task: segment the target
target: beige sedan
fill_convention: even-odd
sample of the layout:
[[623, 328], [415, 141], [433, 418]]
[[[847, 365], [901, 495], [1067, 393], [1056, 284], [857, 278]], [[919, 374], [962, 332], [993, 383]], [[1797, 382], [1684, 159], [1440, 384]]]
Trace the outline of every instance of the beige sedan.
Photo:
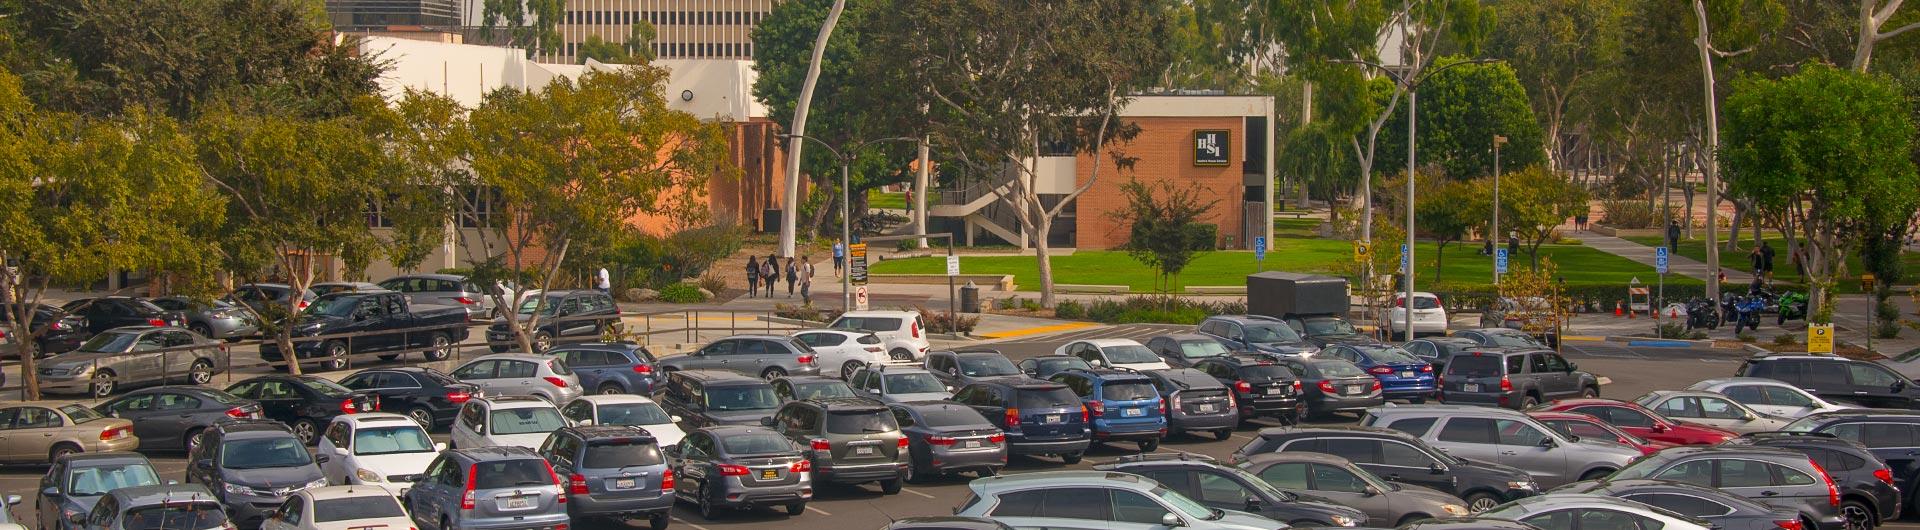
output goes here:
[[131, 451], [137, 448], [139, 441], [129, 420], [106, 417], [83, 405], [49, 401], [0, 401], [0, 463], [46, 463], [66, 454], [85, 452]]

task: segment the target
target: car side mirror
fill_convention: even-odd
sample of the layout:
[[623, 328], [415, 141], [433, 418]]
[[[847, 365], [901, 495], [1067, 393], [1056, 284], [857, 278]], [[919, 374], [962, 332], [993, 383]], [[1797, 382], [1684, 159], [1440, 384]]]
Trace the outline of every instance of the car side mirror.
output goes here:
[[1377, 487], [1369, 485], [1364, 488], [1363, 495], [1367, 497], [1371, 497], [1381, 495], [1382, 493]]
[[1161, 525], [1169, 527], [1179, 527], [1184, 526], [1184, 521], [1176, 515], [1172, 513], [1167, 513], [1162, 516]]
[[1543, 438], [1537, 445], [1542, 448], [1547, 449], [1551, 449], [1557, 447], [1558, 443], [1554, 439], [1550, 438]]
[[760, 418], [759, 422], [761, 426], [771, 428], [776, 426], [776, 422], [773, 418], [769, 416]]
[[1250, 496], [1246, 498], [1244, 511], [1258, 513], [1261, 508], [1261, 502], [1259, 498]]
[[869, 388], [868, 391], [869, 394], [877, 395], [881, 395], [881, 390], [877, 388]]
[[5, 504], [9, 506], [17, 505], [21, 503], [23, 499], [21, 495], [6, 495], [4, 498]]
[[1662, 433], [1667, 431], [1668, 429], [1665, 425], [1656, 423], [1650, 427], [1650, 431], [1654, 433]]
[[434, 449], [437, 451], [445, 451], [448, 447], [447, 443], [441, 442], [436, 442], [434, 445]]
[[83, 513], [75, 513], [69, 515], [66, 519], [68, 523], [74, 526], [84, 526], [85, 519], [87, 514]]
[[41, 496], [49, 498], [57, 498], [62, 496], [58, 488], [56, 487], [46, 487], [41, 490]]
[[1571, 373], [1578, 370], [1578, 366], [1577, 363], [1569, 362], [1567, 364], [1567, 372]]
[[670, 421], [674, 423], [679, 423], [683, 421], [682, 417], [677, 415], [672, 415], [674, 416], [670, 416]]
[[946, 392], [950, 393], [955, 391], [956, 389], [951, 385], [945, 385], [944, 387]]
[[1442, 464], [1435, 462], [1437, 463], [1430, 463], [1429, 468], [1430, 474], [1434, 474], [1436, 475], [1443, 474], [1448, 470]]
[[594, 420], [590, 419], [581, 419], [576, 422], [576, 426], [590, 426], [594, 425]]
[[1891, 392], [1900, 392], [1904, 390], [1907, 386], [1906, 382], [1902, 381], [1895, 381], [1891, 386]]

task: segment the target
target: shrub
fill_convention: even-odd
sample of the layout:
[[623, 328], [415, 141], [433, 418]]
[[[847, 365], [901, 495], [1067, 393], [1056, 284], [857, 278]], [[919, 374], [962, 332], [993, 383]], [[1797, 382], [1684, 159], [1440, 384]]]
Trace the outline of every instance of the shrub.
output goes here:
[[960, 314], [932, 311], [922, 307], [915, 307], [927, 327], [927, 331], [931, 333], [967, 333], [972, 331], [978, 323], [980, 317]]
[[1023, 309], [1029, 311], [1038, 311], [1044, 308], [1043, 307], [1038, 300], [1028, 299], [1021, 301], [1020, 306]]
[[1687, 338], [1690, 334], [1690, 332], [1683, 323], [1672, 322], [1659, 325], [1658, 330], [1658, 334], [1659, 338], [1672, 339], [1678, 339]]
[[774, 315], [783, 318], [816, 322], [829, 322], [838, 317], [840, 311], [836, 309], [823, 309], [812, 305], [796, 306], [785, 304], [776, 304]]
[[1605, 213], [1604, 224], [1614, 228], [1637, 229], [1651, 228], [1656, 226], [1657, 218], [1657, 212], [1653, 205], [1643, 200], [1629, 199], [1615, 199], [1602, 202]]
[[1077, 301], [1071, 300], [1064, 300], [1057, 303], [1055, 309], [1055, 317], [1065, 319], [1082, 319], [1086, 317], [1086, 306]]
[[1018, 306], [1019, 300], [1019, 296], [1008, 296], [1010, 297], [1000, 299], [995, 302], [995, 308], [999, 310], [1011, 310]]
[[719, 293], [727, 288], [727, 283], [725, 279], [713, 271], [709, 271], [699, 278], [698, 286], [710, 292]]
[[1781, 346], [1788, 346], [1796, 344], [1797, 339], [1792, 333], [1785, 333], [1775, 336], [1772, 342], [1776, 345]]
[[621, 284], [615, 287], [642, 287], [663, 288], [684, 278], [704, 276], [715, 262], [737, 252], [744, 242], [745, 231], [736, 223], [720, 223], [713, 225], [685, 230], [663, 238], [635, 231], [622, 236], [608, 252], [605, 258], [618, 273]]
[[[1125, 323], [1150, 323], [1197, 324], [1208, 316], [1216, 314], [1246, 314], [1246, 305], [1241, 302], [1217, 302], [1199, 301], [1173, 296], [1133, 296], [1121, 300], [1103, 299], [1090, 302], [1085, 308], [1085, 318], [1098, 322], [1114, 324]], [[1056, 306], [1056, 315], [1061, 310]]]
[[700, 288], [694, 284], [684, 283], [675, 283], [667, 285], [660, 289], [658, 300], [669, 303], [696, 303], [706, 301], [706, 296], [700, 292]]
[[1736, 335], [1736, 339], [1740, 341], [1740, 342], [1751, 343], [1755, 342], [1756, 338], [1755, 336], [1749, 333], [1745, 332], [1741, 332]]

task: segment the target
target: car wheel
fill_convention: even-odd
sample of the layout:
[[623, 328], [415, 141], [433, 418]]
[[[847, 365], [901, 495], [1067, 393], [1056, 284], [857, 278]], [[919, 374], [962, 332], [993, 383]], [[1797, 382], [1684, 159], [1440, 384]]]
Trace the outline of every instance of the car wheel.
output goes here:
[[842, 380], [850, 380], [851, 376], [856, 371], [865, 366], [864, 364], [859, 361], [850, 360], [843, 364], [841, 371]]
[[803, 514], [806, 507], [806, 503], [794, 503], [786, 505], [786, 513], [790, 516], [798, 516]]
[[614, 395], [626, 393], [625, 391], [619, 384], [608, 382], [610, 383], [604, 383], [597, 388], [596, 392], [605, 395]]
[[211, 338], [212, 334], [211, 330], [207, 325], [200, 323], [194, 323], [189, 325], [189, 330], [203, 337]]
[[670, 521], [669, 516], [665, 513], [656, 513], [650, 515], [648, 519], [650, 530], [664, 530], [668, 528]]
[[1581, 475], [1579, 480], [1584, 481], [1601, 479], [1613, 473], [1615, 471], [1611, 469], [1594, 469]]
[[762, 378], [770, 381], [779, 377], [783, 377], [788, 374], [784, 369], [777, 367], [772, 367], [764, 371], [761, 375]]
[[1290, 425], [1297, 425], [1301, 423], [1308, 417], [1310, 413], [1308, 404], [1304, 402], [1298, 402], [1294, 407], [1292, 417], [1283, 423]]
[[1856, 500], [1849, 500], [1842, 503], [1840, 508], [1845, 530], [1872, 530], [1875, 525], [1873, 510], [1863, 503]]
[[536, 332], [532, 338], [532, 342], [531, 346], [535, 351], [531, 353], [542, 353], [548, 350], [553, 346], [554, 338], [548, 333], [543, 331], [541, 332]]
[[195, 449], [199, 446], [203, 439], [204, 435], [204, 429], [196, 428], [187, 432], [183, 438], [183, 445], [187, 453], [192, 454]]
[[1583, 388], [1581, 395], [1584, 398], [1598, 398], [1600, 394], [1598, 387], [1587, 387]]
[[885, 480], [880, 482], [881, 487], [884, 494], [891, 495], [899, 493], [902, 488], [902, 481], [898, 478], [890, 480]]
[[1493, 494], [1488, 492], [1477, 492], [1467, 496], [1464, 500], [1468, 502], [1468, 508], [1471, 513], [1479, 513], [1490, 509], [1500, 504], [1500, 498]]
[[446, 334], [440, 333], [435, 333], [431, 339], [431, 348], [425, 351], [422, 355], [429, 361], [441, 361], [450, 357], [453, 349], [452, 341]]
[[330, 341], [324, 346], [325, 358], [320, 364], [323, 371], [335, 371], [347, 368], [348, 362], [347, 358], [348, 352], [348, 348], [344, 342], [336, 341]]
[[713, 505], [712, 498], [707, 484], [702, 484], [698, 490], [697, 495], [697, 503], [699, 513], [704, 520], [716, 520], [719, 514], [717, 507]]
[[434, 416], [431, 410], [423, 407], [416, 407], [407, 410], [406, 415], [417, 423], [419, 423], [423, 429], [431, 430], [434, 428], [435, 420]]
[[1068, 465], [1074, 465], [1079, 463], [1082, 459], [1084, 455], [1083, 453], [1072, 453], [1061, 455], [1063, 462]]
[[213, 374], [213, 367], [211, 361], [204, 359], [199, 359], [194, 361], [189, 370], [189, 381], [195, 385], [204, 385], [210, 382]]
[[919, 483], [924, 481], [927, 477], [923, 476], [919, 465], [914, 463], [909, 462], [905, 470], [905, 481], [909, 483]]
[[1229, 439], [1234, 431], [1230, 428], [1225, 429], [1221, 429], [1213, 431], [1214, 436], [1218, 440], [1224, 441]]
[[901, 348], [895, 348], [889, 352], [889, 357], [894, 360], [909, 361], [913, 360], [913, 353], [907, 349]]
[[92, 379], [91, 390], [94, 397], [99, 398], [104, 398], [112, 394], [117, 386], [115, 375], [111, 370], [98, 370]]
[[439, 521], [439, 525], [437, 530], [452, 530], [452, 528], [449, 520], [446, 516], [442, 516]]
[[317, 427], [314, 421], [302, 418], [295, 421], [290, 427], [292, 432], [303, 444], [311, 446], [316, 440]]
[[84, 451], [78, 446], [71, 443], [60, 443], [53, 446], [49, 452], [50, 462], [57, 461], [62, 457], [68, 455], [80, 453]]
[[1144, 453], [1156, 451], [1160, 444], [1160, 440], [1150, 440], [1138, 442], [1139, 451]]
[[1529, 394], [1522, 399], [1520, 408], [1523, 410], [1530, 409], [1539, 404], [1539, 398], [1533, 395]]

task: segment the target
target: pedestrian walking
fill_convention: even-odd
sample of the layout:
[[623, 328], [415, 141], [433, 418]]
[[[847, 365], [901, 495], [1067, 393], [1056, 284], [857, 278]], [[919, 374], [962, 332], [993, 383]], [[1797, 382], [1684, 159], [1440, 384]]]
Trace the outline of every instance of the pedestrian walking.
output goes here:
[[844, 264], [846, 248], [843, 242], [836, 241], [833, 246], [833, 265], [836, 277], [842, 276]]
[[796, 272], [796, 263], [792, 257], [788, 257], [785, 261], [785, 278], [787, 285], [787, 298], [792, 298], [795, 290], [795, 285], [797, 281]]
[[757, 296], [761, 274], [761, 267], [756, 256], [750, 256], [746, 266], [746, 271], [750, 286], [748, 293], [750, 298]]
[[1681, 228], [1678, 222], [1674, 220], [1670, 220], [1667, 229], [1667, 237], [1670, 253], [1677, 253], [1677, 245], [1681, 235]]
[[1509, 258], [1511, 259], [1516, 256], [1519, 250], [1520, 241], [1517, 235], [1517, 232], [1510, 232], [1509, 238], [1507, 243], [1507, 247]]
[[598, 269], [596, 281], [596, 289], [604, 294], [610, 294], [611, 284], [609, 271], [604, 266]]
[[1575, 215], [1574, 219], [1576, 230], [1583, 231], [1587, 229], [1587, 224], [1589, 217], [1589, 213], [1583, 212]]
[[1749, 252], [1750, 269], [1755, 274], [1756, 282], [1764, 275], [1764, 268], [1763, 256], [1760, 247], [1755, 247]]
[[800, 276], [799, 283], [800, 293], [803, 300], [803, 305], [811, 306], [810, 295], [810, 288], [814, 272], [814, 267], [810, 261], [810, 256], [803, 256], [801, 265], [799, 269]]
[[779, 281], [780, 269], [778, 265], [778, 258], [771, 253], [763, 263], [764, 282], [766, 289], [766, 296], [770, 298], [774, 296], [777, 282]]
[[1767, 280], [1771, 282], [1773, 274], [1776, 253], [1768, 241], [1763, 241], [1759, 250], [1762, 256], [1762, 270]]

